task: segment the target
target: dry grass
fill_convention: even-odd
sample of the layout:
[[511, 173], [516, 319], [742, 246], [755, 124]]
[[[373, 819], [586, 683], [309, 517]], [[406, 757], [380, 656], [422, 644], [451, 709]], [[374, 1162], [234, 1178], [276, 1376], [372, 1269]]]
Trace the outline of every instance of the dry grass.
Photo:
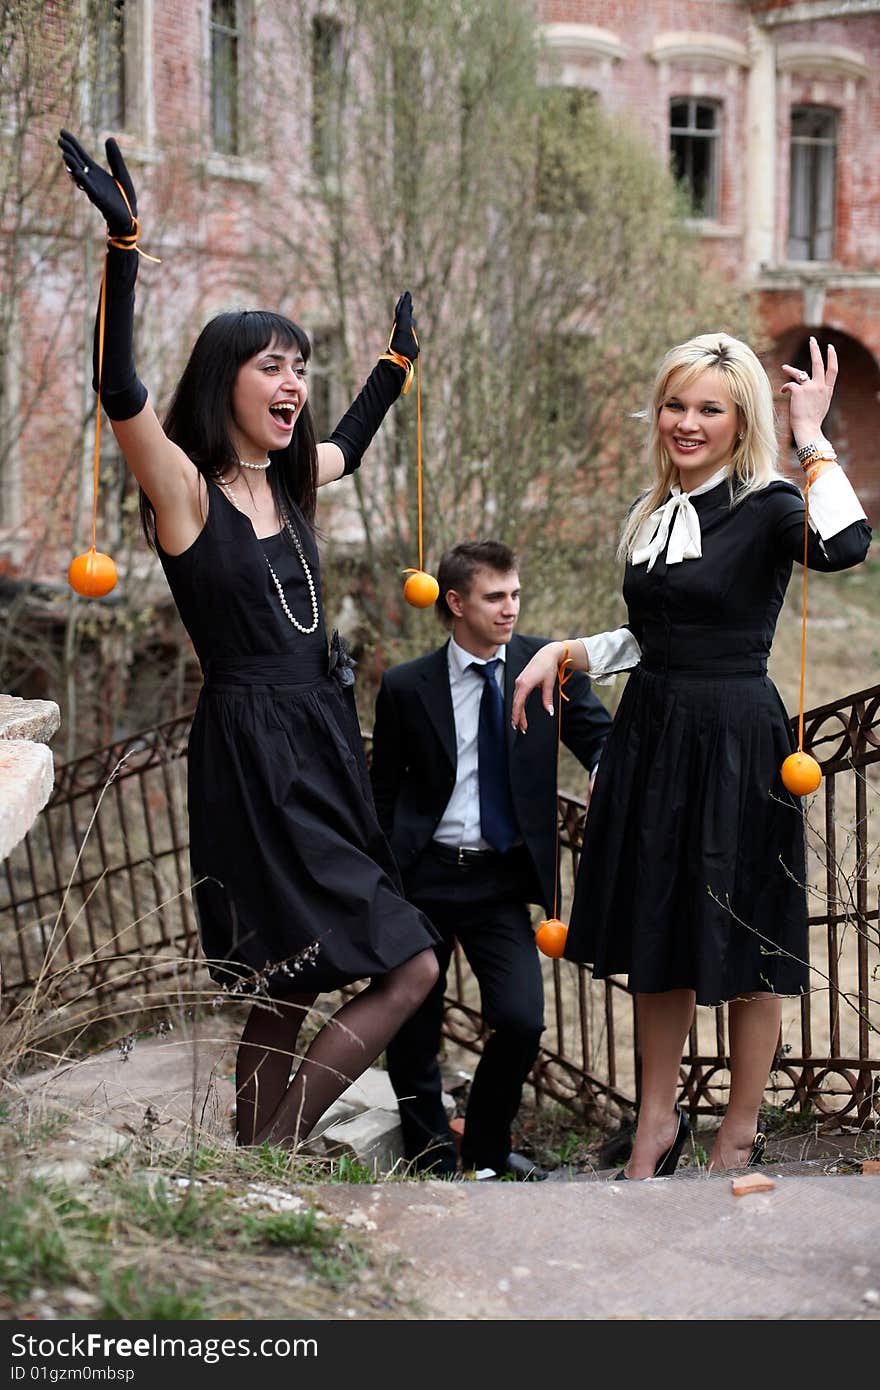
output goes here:
[[6, 1179], [0, 1202], [0, 1317], [54, 1319], [84, 1316], [110, 1320], [417, 1318], [418, 1304], [395, 1259], [373, 1253], [367, 1232], [325, 1212], [313, 1182], [332, 1178], [328, 1166], [292, 1158], [279, 1150], [244, 1151], [218, 1144], [215, 1136], [195, 1134], [173, 1143], [160, 1143], [145, 1129], [114, 1155], [92, 1158], [87, 1177], [64, 1174], [71, 1155], [69, 1121], [57, 1112], [18, 1104], [4, 1108], [0, 1155]]

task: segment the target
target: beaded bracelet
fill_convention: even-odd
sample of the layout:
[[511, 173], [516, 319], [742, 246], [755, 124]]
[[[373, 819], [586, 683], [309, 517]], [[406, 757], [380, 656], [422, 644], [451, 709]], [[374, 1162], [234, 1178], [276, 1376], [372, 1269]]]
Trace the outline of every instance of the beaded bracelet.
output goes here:
[[837, 456], [829, 441], [820, 434], [816, 439], [796, 450], [798, 460], [804, 467], [820, 458], [829, 458], [836, 461]]

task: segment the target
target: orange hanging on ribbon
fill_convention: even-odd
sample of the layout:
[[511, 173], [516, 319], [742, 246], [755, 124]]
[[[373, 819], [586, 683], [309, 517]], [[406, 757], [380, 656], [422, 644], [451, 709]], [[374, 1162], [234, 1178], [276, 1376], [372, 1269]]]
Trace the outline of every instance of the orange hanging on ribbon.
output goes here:
[[806, 651], [807, 596], [809, 521], [809, 495], [810, 481], [809, 477], [805, 489], [802, 613], [801, 656], [799, 703], [798, 749], [784, 760], [781, 769], [781, 778], [784, 786], [791, 794], [800, 797], [814, 792], [820, 785], [822, 778], [822, 771], [816, 759], [803, 751]]
[[[402, 394], [408, 393], [414, 369], [416, 378], [417, 400], [417, 512], [419, 568], [407, 568], [401, 572], [410, 577], [405, 581], [403, 593], [406, 601], [415, 608], [427, 608], [435, 603], [439, 595], [439, 585], [436, 579], [423, 569], [423, 478], [422, 455], [421, 388], [421, 355], [415, 359], [415, 368], [410, 360], [391, 350], [390, 346], [380, 360], [387, 359], [395, 362], [406, 370], [407, 375]], [[418, 346], [418, 339], [413, 328], [413, 335]]]
[[[557, 959], [563, 956], [567, 937], [568, 927], [558, 918], [559, 872], [559, 836], [557, 830], [555, 838], [556, 842], [553, 914], [551, 918], [542, 920], [536, 932], [536, 943], [541, 952], [550, 958]], [[562, 661], [558, 667], [559, 699], [558, 732], [557, 737], [557, 785], [561, 740], [562, 702], [569, 700], [563, 689], [573, 673], [570, 660], [568, 644], [566, 642]]]
[[[118, 578], [116, 564], [110, 556], [96, 549], [96, 534], [100, 463], [101, 406], [100, 396], [103, 362], [106, 301], [107, 252], [105, 248], [99, 304], [98, 325], [98, 397], [96, 408], [93, 471], [93, 489], [91, 543], [89, 549], [73, 559], [68, 570], [68, 584], [79, 595], [86, 598], [101, 598], [113, 590]], [[119, 182], [115, 181], [132, 218], [132, 232], [124, 237], [108, 237], [108, 244], [122, 250], [132, 251], [158, 264], [157, 258], [146, 255], [137, 244], [141, 226], [133, 214], [124, 190]]]
[[410, 576], [404, 583], [404, 598], [412, 606], [419, 608], [429, 607], [436, 602], [439, 595], [439, 584], [433, 576], [422, 570], [408, 569], [401, 572]]
[[559, 958], [563, 957], [567, 936], [567, 926], [559, 919], [555, 917], [541, 921], [536, 933], [536, 943], [543, 954], [551, 958]]
[[68, 581], [72, 589], [81, 596], [88, 598], [96, 598], [103, 597], [113, 589], [117, 582], [117, 570], [114, 561], [108, 554], [97, 551], [93, 544], [89, 550], [77, 556], [72, 560], [68, 570]]

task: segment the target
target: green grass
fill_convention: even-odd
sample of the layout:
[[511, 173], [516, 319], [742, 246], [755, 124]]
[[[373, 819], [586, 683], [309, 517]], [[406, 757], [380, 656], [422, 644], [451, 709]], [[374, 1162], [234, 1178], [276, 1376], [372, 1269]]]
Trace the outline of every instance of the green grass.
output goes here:
[[595, 1166], [599, 1149], [608, 1136], [599, 1129], [565, 1107], [553, 1102], [546, 1102], [538, 1107], [523, 1106], [518, 1117], [520, 1136], [515, 1142], [515, 1148], [525, 1150], [540, 1166], [550, 1169], [562, 1166], [588, 1170]]
[[114, 1320], [167, 1321], [201, 1320], [211, 1316], [207, 1310], [211, 1290], [209, 1286], [188, 1290], [174, 1288], [145, 1281], [141, 1269], [134, 1267], [119, 1272], [102, 1269], [98, 1274], [97, 1291], [100, 1302], [99, 1318]]
[[312, 1255], [311, 1265], [316, 1275], [336, 1291], [343, 1291], [349, 1288], [356, 1277], [367, 1268], [368, 1258], [364, 1252], [355, 1245], [350, 1245], [334, 1252], [318, 1252]]
[[[91, 1180], [76, 1186], [30, 1176], [22, 1133], [10, 1125], [4, 1133], [0, 1158], [10, 1178], [0, 1196], [0, 1284], [16, 1315], [28, 1315], [29, 1299], [64, 1305], [68, 1290], [84, 1291], [93, 1299], [96, 1317], [154, 1321], [261, 1315], [254, 1290], [260, 1287], [263, 1263], [276, 1281], [279, 1257], [295, 1263], [284, 1273], [284, 1284], [302, 1287], [303, 1279], [333, 1291], [350, 1293], [370, 1263], [369, 1256], [334, 1223], [323, 1219], [314, 1205], [286, 1211], [258, 1210], [238, 1200], [253, 1191], [253, 1182], [283, 1178], [286, 1189], [298, 1162], [282, 1151], [232, 1150], [209, 1143], [160, 1155], [160, 1165], [146, 1171], [136, 1144], [93, 1168]], [[341, 1161], [335, 1165], [338, 1180], [373, 1181], [365, 1168]], [[186, 1166], [195, 1166], [200, 1176], [179, 1185], [174, 1180]], [[243, 1302], [243, 1284], [250, 1283], [249, 1302]], [[24, 1127], [32, 1141], [34, 1126]], [[350, 1180], [338, 1175], [350, 1171]]]
[[817, 1121], [823, 1118], [808, 1102], [801, 1107], [787, 1106], [775, 1106], [765, 1102], [760, 1108], [757, 1127], [769, 1137], [782, 1138], [794, 1135], [800, 1135], [811, 1130]]
[[36, 1286], [53, 1286], [76, 1278], [76, 1263], [71, 1250], [71, 1231], [75, 1229], [77, 1212], [65, 1190], [54, 1188], [40, 1181], [27, 1180], [22, 1183], [12, 1183], [0, 1195], [0, 1285], [14, 1300], [25, 1296]]
[[[153, 1157], [153, 1165], [172, 1176], [214, 1176], [223, 1175], [274, 1184], [307, 1185], [321, 1183], [372, 1184], [378, 1181], [373, 1170], [345, 1153], [336, 1158], [324, 1158], [294, 1154], [279, 1146], [266, 1143], [257, 1147], [236, 1147], [220, 1144], [209, 1138], [200, 1137], [188, 1147], [160, 1148]], [[137, 1155], [133, 1145], [101, 1161], [104, 1168], [128, 1170]]]
[[170, 1190], [163, 1179], [150, 1180], [143, 1175], [132, 1179], [118, 1179], [107, 1187], [107, 1195], [114, 1204], [114, 1218], [117, 1224], [159, 1241], [168, 1240], [211, 1245], [225, 1233], [230, 1224], [229, 1206], [224, 1193], [220, 1188], [204, 1188], [192, 1183], [182, 1191]]
[[347, 1155], [343, 1154], [336, 1160], [332, 1160], [329, 1174], [325, 1173], [323, 1180], [335, 1183], [358, 1184], [372, 1184], [376, 1182], [376, 1177], [374, 1171]]
[[248, 1214], [243, 1221], [242, 1231], [256, 1244], [263, 1244], [271, 1247], [316, 1249], [324, 1250], [339, 1237], [339, 1227], [319, 1222], [317, 1210], [310, 1208], [304, 1212], [289, 1211], [260, 1215]]

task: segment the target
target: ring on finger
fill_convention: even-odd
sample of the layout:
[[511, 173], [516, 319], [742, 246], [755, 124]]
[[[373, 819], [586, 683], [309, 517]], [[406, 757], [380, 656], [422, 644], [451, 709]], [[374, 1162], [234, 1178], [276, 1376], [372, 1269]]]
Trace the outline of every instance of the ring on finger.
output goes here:
[[797, 377], [798, 381], [802, 384], [806, 382], [809, 378], [809, 373], [804, 370], [798, 370]]

